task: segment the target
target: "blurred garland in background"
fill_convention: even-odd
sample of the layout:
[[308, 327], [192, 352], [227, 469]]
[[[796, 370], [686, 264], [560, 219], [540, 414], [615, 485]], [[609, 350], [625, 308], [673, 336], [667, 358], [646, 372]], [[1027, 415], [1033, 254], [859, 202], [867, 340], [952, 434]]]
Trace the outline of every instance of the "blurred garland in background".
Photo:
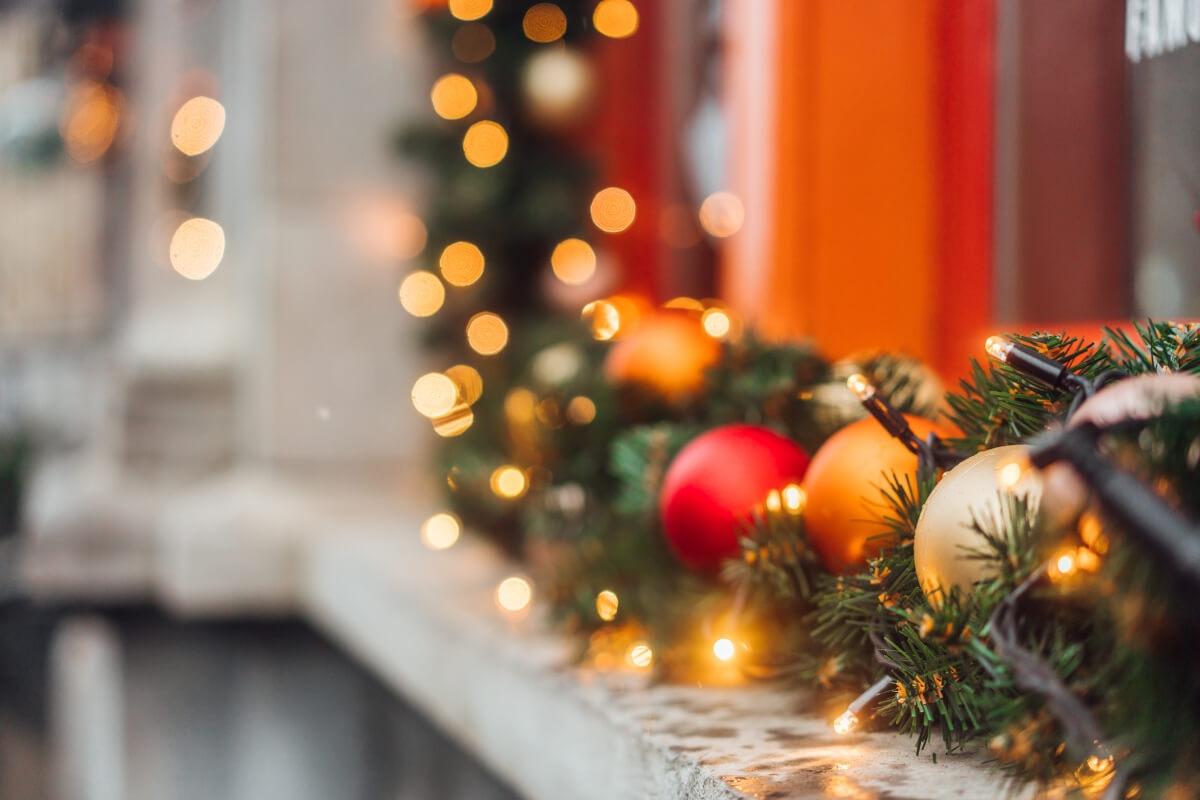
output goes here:
[[[1200, 519], [1200, 378], [1200, 329], [1154, 321], [1095, 343], [1051, 333], [1009, 340], [1072, 379], [1048, 382], [1005, 361], [979, 364], [948, 394], [928, 367], [901, 355], [868, 352], [832, 363], [807, 346], [762, 343], [720, 302], [677, 298], [660, 309], [621, 295], [587, 302], [581, 324], [556, 313], [573, 305], [569, 287], [598, 268], [585, 226], [596, 176], [564, 121], [588, 119], [588, 36], [633, 33], [628, 0], [491, 6], [490, 0], [449, 0], [424, 11], [431, 37], [448, 61], [430, 96], [442, 120], [401, 134], [401, 151], [432, 169], [438, 189], [427, 217], [431, 262], [405, 279], [401, 302], [417, 316], [429, 316], [434, 353], [454, 366], [418, 379], [413, 401], [445, 438], [441, 454], [452, 511], [431, 517], [422, 533], [431, 548], [452, 546], [464, 521], [523, 557], [558, 623], [578, 636], [580, 658], [593, 669], [632, 669], [712, 683], [779, 677], [819, 688], [839, 734], [874, 722], [912, 733], [919, 752], [937, 735], [949, 751], [981, 739], [1017, 781], [1037, 781], [1049, 794], [1125, 797], [1200, 793], [1200, 689], [1192, 645], [1200, 628], [1190, 585], [1097, 507], [1079, 484], [1030, 469], [1026, 442], [1069, 417], [1121, 420], [1098, 429], [1099, 454], [1141, 478], [1172, 509]], [[532, 595], [529, 580], [514, 576], [498, 586], [497, 601], [507, 612], [523, 613]], [[905, 443], [867, 416], [868, 397], [913, 433]], [[744, 509], [728, 499], [774, 469], [781, 477]], [[943, 458], [917, 469], [922, 440], [937, 443]], [[572, 75], [564, 86], [535, 88], [537, 76]], [[1086, 397], [1117, 372], [1138, 377]], [[716, 514], [675, 517], [704, 505]]]

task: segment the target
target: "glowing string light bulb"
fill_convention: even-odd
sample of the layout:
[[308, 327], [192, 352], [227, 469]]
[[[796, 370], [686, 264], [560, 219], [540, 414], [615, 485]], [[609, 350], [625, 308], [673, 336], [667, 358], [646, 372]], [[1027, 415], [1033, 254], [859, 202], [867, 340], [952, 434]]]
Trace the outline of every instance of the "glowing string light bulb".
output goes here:
[[171, 126], [171, 138], [174, 145], [180, 152], [188, 156], [196, 156], [213, 147], [221, 136], [225, 125], [226, 113], [221, 103], [213, 98], [202, 96], [198, 96], [190, 99], [181, 106], [174, 116]]
[[517, 613], [523, 611], [531, 604], [533, 596], [532, 584], [525, 578], [517, 576], [510, 576], [501, 581], [497, 587], [495, 594], [497, 605], [504, 611], [511, 613]]
[[713, 338], [718, 340], [726, 338], [732, 329], [732, 320], [727, 312], [718, 308], [709, 308], [703, 312], [701, 319], [702, 326], [706, 334]]
[[433, 515], [424, 522], [421, 528], [421, 536], [423, 544], [431, 550], [444, 550], [453, 546], [459, 539], [461, 532], [461, 523], [455, 515], [445, 512], [441, 512]]
[[716, 640], [712, 646], [712, 651], [714, 655], [719, 661], [728, 662], [732, 660], [736, 654], [736, 647], [732, 640], [723, 637]]
[[494, 494], [503, 499], [515, 499], [521, 497], [528, 488], [528, 480], [524, 472], [516, 466], [504, 465], [493, 471], [490, 480], [490, 485]]
[[859, 713], [873, 700], [892, 684], [892, 679], [885, 676], [879, 680], [856, 698], [841, 715], [836, 718], [833, 724], [834, 731], [840, 735], [846, 735], [854, 731], [860, 725]]
[[603, 621], [608, 622], [613, 620], [617, 615], [619, 608], [619, 598], [617, 594], [611, 590], [606, 589], [599, 592], [596, 597], [595, 606], [598, 617]]
[[806, 503], [806, 494], [803, 488], [797, 484], [789, 484], [783, 488], [781, 494], [784, 508], [792, 515], [798, 515], [803, 511]]
[[647, 669], [652, 665], [654, 657], [653, 651], [647, 642], [640, 641], [632, 644], [626, 653], [626, 662], [632, 667], [639, 670], [643, 670]]

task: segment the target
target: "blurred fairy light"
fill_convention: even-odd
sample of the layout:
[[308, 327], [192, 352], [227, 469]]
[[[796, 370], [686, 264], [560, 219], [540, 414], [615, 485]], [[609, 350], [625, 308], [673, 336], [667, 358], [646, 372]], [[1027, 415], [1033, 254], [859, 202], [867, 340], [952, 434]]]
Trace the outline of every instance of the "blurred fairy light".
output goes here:
[[595, 600], [595, 606], [598, 617], [603, 621], [608, 622], [612, 621], [617, 615], [619, 607], [619, 599], [617, 594], [611, 590], [604, 589], [598, 593]]
[[398, 294], [401, 305], [409, 313], [417, 317], [425, 317], [432, 316], [443, 306], [445, 298], [445, 289], [436, 275], [427, 271], [415, 271], [406, 276], [399, 287]]
[[704, 305], [698, 300], [694, 298], [685, 296], [680, 296], [672, 299], [663, 304], [663, 308], [698, 312], [696, 313], [702, 313], [705, 309]]
[[736, 653], [736, 648], [734, 642], [728, 638], [719, 638], [713, 643], [712, 650], [713, 654], [719, 661], [728, 662], [732, 660]]
[[471, 125], [464, 135], [462, 146], [468, 162], [477, 167], [488, 168], [500, 163], [506, 155], [508, 147], [508, 134], [500, 124], [491, 120], [482, 120]]
[[437, 417], [432, 420], [433, 428], [436, 434], [444, 438], [454, 437], [465, 433], [472, 425], [474, 421], [474, 414], [468, 403], [458, 401], [448, 413]]
[[637, 9], [630, 0], [601, 0], [593, 12], [593, 25], [599, 33], [611, 38], [625, 38], [632, 35], [637, 31], [639, 20]]
[[169, 250], [170, 263], [177, 273], [190, 280], [202, 280], [208, 277], [219, 265], [223, 257], [225, 248], [225, 236], [223, 230], [219, 224], [211, 220], [199, 217], [193, 217], [183, 222], [175, 231], [171, 239]]
[[512, 424], [517, 425], [528, 424], [534, 420], [537, 402], [536, 395], [526, 387], [516, 387], [507, 393], [504, 403], [504, 411], [506, 416]]
[[459, 399], [468, 405], [474, 404], [482, 396], [483, 388], [483, 382], [480, 373], [474, 368], [468, 365], [460, 364], [448, 368], [444, 374], [454, 382], [458, 391]]
[[494, 494], [504, 499], [516, 499], [522, 496], [528, 488], [528, 479], [522, 470], [512, 465], [504, 465], [494, 470], [490, 478], [490, 486]]
[[478, 101], [478, 93], [473, 83], [462, 74], [450, 73], [441, 77], [433, 84], [430, 95], [435, 113], [444, 119], [453, 120], [464, 118], [474, 110]]
[[768, 494], [765, 503], [766, 508], [769, 512], [778, 513], [782, 508], [782, 502], [781, 493], [776, 489], [772, 489]]
[[625, 659], [627, 664], [634, 669], [645, 670], [652, 666], [654, 658], [654, 654], [649, 644], [643, 641], [639, 641], [632, 644], [627, 651]]
[[636, 214], [636, 204], [631, 194], [624, 189], [617, 187], [607, 187], [596, 193], [590, 205], [590, 215], [593, 222], [600, 230], [609, 233], [618, 233], [627, 229], [634, 221]]
[[701, 319], [702, 326], [706, 334], [715, 339], [725, 339], [732, 330], [732, 320], [726, 311], [716, 308], [709, 308], [703, 312]]
[[421, 376], [415, 381], [411, 395], [414, 408], [423, 416], [433, 419], [447, 415], [453, 410], [458, 401], [458, 391], [454, 382], [443, 373], [431, 372]]
[[1065, 548], [1055, 553], [1050, 560], [1047, 572], [1052, 581], [1056, 582], [1067, 579], [1074, 575], [1077, 570], [1076, 554], [1073, 550]]
[[584, 283], [592, 277], [596, 270], [597, 260], [594, 250], [587, 242], [577, 238], [569, 238], [557, 243], [551, 255], [551, 266], [555, 276], [566, 284], [577, 285]]
[[1002, 489], [1012, 490], [1020, 483], [1025, 471], [1024, 465], [1019, 461], [1010, 461], [999, 468], [997, 475], [997, 480]]
[[741, 200], [731, 192], [719, 191], [711, 194], [703, 201], [699, 210], [699, 221], [704, 230], [712, 236], [719, 238], [729, 237], [738, 232], [744, 223], [745, 213]]
[[172, 121], [170, 133], [173, 145], [184, 155], [195, 156], [205, 152], [214, 146], [222, 134], [226, 120], [226, 110], [220, 102], [208, 96], [196, 96], [185, 102], [176, 113]]
[[482, 276], [485, 268], [485, 259], [480, 249], [470, 242], [458, 241], [445, 246], [439, 258], [439, 268], [446, 282], [457, 287], [464, 287], [472, 285]]
[[576, 425], [584, 425], [589, 424], [595, 419], [597, 411], [595, 403], [589, 398], [585, 396], [576, 396], [569, 401], [566, 408], [566, 414], [568, 421]]
[[448, 7], [451, 14], [457, 19], [464, 21], [474, 21], [486, 16], [493, 8], [493, 0], [448, 0]]
[[840, 735], [846, 735], [852, 732], [858, 727], [859, 721], [858, 716], [853, 711], [847, 710], [837, 717], [833, 724], [834, 731]]
[[453, 546], [459, 539], [461, 532], [461, 523], [455, 515], [447, 512], [440, 512], [431, 516], [421, 526], [421, 538], [424, 545], [431, 550], [444, 550]]
[[797, 515], [803, 511], [806, 503], [806, 494], [803, 488], [797, 484], [789, 484], [781, 491], [782, 502], [785, 509], [792, 515]]
[[523, 611], [531, 604], [533, 596], [533, 585], [526, 579], [518, 576], [510, 576], [501, 581], [497, 587], [495, 594], [496, 603], [503, 610], [510, 613], [515, 613]]
[[581, 318], [591, 326], [593, 338], [600, 341], [605, 341], [613, 339], [621, 329], [621, 317], [620, 312], [615, 304], [607, 300], [597, 300], [586, 304], [582, 310]]
[[538, 43], [548, 43], [558, 40], [565, 34], [567, 26], [567, 19], [562, 9], [553, 3], [543, 2], [534, 5], [527, 10], [523, 19], [522, 27], [527, 38]]
[[466, 328], [466, 335], [469, 346], [480, 355], [494, 355], [504, 349], [508, 340], [508, 329], [502, 318], [492, 312], [479, 312], [468, 321]]
[[460, 27], [454, 34], [451, 41], [451, 48], [455, 57], [460, 61], [471, 64], [478, 63], [486, 59], [494, 52], [496, 43], [494, 34], [486, 25], [479, 23], [471, 23]]
[[90, 163], [104, 156], [113, 144], [120, 126], [123, 98], [120, 92], [110, 85], [95, 81], [84, 81], [74, 87], [68, 95], [60, 123], [60, 131], [67, 154], [77, 163]]

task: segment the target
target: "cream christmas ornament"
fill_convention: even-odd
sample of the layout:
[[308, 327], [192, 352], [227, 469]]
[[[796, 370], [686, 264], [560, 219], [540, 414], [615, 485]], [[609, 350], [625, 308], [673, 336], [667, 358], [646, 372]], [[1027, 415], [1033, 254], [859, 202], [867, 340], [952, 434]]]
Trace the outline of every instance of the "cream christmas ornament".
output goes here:
[[1012, 445], [984, 451], [964, 461], [945, 474], [926, 501], [915, 530], [914, 549], [915, 568], [920, 586], [932, 604], [938, 606], [954, 586], [964, 593], [970, 593], [974, 583], [989, 576], [988, 563], [972, 557], [968, 551], [986, 548], [985, 540], [972, 528], [972, 518], [987, 518], [1000, 512], [1001, 492], [1010, 492], [1030, 498], [1035, 503], [1040, 500], [1042, 487], [1039, 475], [1027, 462], [1028, 448], [1023, 445]]

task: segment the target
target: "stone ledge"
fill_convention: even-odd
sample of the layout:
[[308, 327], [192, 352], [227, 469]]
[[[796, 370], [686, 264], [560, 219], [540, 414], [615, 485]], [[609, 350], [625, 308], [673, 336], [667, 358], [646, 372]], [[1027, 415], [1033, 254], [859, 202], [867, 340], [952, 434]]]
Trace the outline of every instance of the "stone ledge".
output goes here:
[[[418, 531], [427, 503], [401, 504], [379, 492], [340, 489], [246, 472], [160, 498], [158, 511], [137, 517], [151, 527], [125, 539], [151, 566], [152, 581], [140, 573], [120, 595], [136, 595], [190, 617], [299, 613], [360, 660], [520, 792], [532, 798], [560, 799], [804, 797], [897, 798], [991, 798], [1005, 793], [1001, 775], [982, 766], [980, 756], [914, 757], [910, 739], [887, 733], [837, 737], [824, 719], [805, 711], [803, 696], [768, 685], [726, 688], [647, 684], [643, 676], [591, 672], [571, 666], [571, 644], [541, 625], [537, 609], [524, 620], [509, 619], [492, 604], [496, 583], [517, 569], [482, 540], [467, 537], [451, 550], [435, 553], [420, 546]], [[86, 536], [71, 559], [70, 536], [53, 538], [55, 556], [73, 564], [69, 586], [53, 580], [34, 587], [42, 597], [106, 601], [117, 586], [89, 582]], [[83, 516], [70, 530], [77, 537]]]

